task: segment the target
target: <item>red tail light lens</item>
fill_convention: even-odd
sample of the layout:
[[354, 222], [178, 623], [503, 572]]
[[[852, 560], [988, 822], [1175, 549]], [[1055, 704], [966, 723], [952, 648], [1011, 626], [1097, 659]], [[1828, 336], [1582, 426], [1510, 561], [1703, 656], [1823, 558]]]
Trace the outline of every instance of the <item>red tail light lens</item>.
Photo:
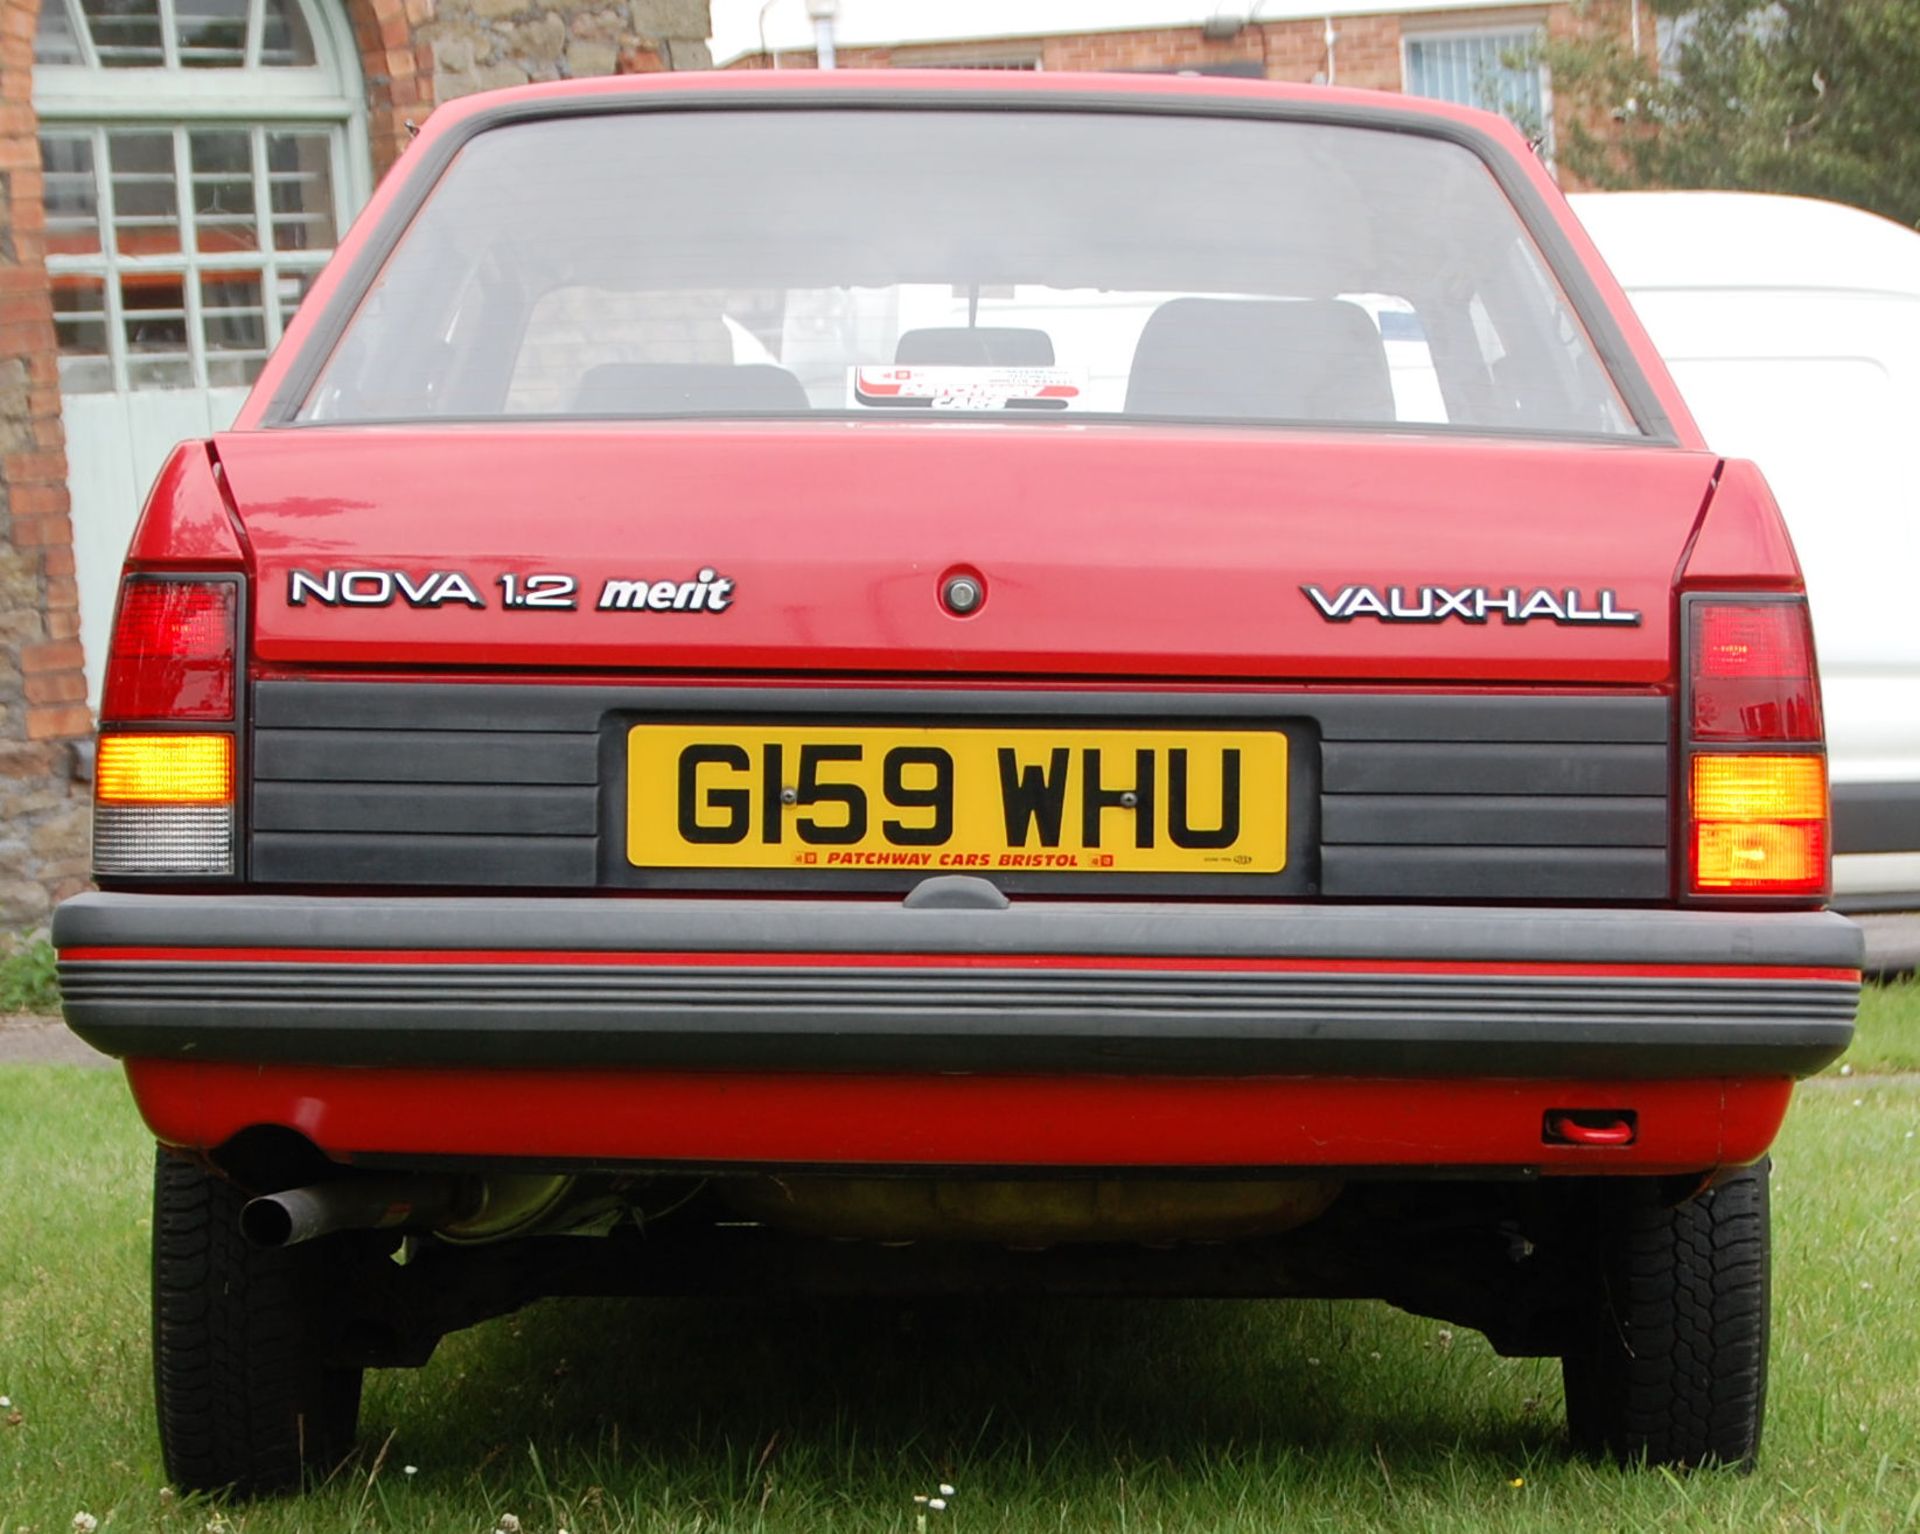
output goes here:
[[1686, 600], [1687, 710], [1687, 890], [1695, 896], [1822, 897], [1829, 888], [1830, 829], [1823, 724], [1810, 623], [1804, 598], [1699, 597]]
[[159, 720], [228, 721], [234, 719], [237, 591], [235, 582], [163, 580], [133, 576], [124, 583], [108, 658], [101, 707], [102, 719], [117, 722]]
[[1808, 613], [1802, 601], [1776, 601], [1764, 603], [1698, 602], [1692, 607], [1692, 734], [1698, 739], [1717, 741], [1819, 741], [1823, 732]]

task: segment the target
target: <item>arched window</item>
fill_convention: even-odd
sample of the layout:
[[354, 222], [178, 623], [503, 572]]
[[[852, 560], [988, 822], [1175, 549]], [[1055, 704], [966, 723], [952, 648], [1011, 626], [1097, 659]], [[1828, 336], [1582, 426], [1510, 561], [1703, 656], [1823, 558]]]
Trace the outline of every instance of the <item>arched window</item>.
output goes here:
[[44, 175], [47, 266], [55, 320], [81, 624], [90, 697], [97, 698], [122, 557], [146, 490], [174, 442], [224, 430], [370, 184], [364, 95], [354, 40], [340, 0], [43, 0], [35, 43], [34, 94]]
[[336, 5], [318, 0], [43, 0], [35, 47], [34, 100], [39, 119], [47, 222], [47, 261], [52, 285], [63, 395], [169, 389], [224, 391], [249, 385], [368, 186], [363, 103], [353, 39]]

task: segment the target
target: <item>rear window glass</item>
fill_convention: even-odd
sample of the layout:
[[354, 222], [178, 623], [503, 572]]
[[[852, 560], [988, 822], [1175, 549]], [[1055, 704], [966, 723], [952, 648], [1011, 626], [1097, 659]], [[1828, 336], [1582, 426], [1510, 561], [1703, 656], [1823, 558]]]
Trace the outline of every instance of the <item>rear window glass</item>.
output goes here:
[[1466, 147], [1414, 134], [1296, 122], [1080, 112], [725, 109], [597, 115], [498, 127], [463, 146], [411, 223], [297, 414], [303, 422], [843, 415], [910, 420], [941, 412], [1046, 419], [1176, 419], [1630, 435], [1638, 431], [1567, 300], [1488, 168]]

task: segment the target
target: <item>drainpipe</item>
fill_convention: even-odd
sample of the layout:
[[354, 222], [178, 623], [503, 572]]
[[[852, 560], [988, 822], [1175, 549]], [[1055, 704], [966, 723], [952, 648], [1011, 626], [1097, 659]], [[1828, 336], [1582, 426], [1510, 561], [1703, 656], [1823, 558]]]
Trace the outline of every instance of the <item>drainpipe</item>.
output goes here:
[[807, 11], [814, 25], [817, 61], [817, 67], [822, 70], [833, 70], [836, 66], [834, 26], [837, 16], [838, 0], [807, 0]]
[[1324, 21], [1324, 40], [1326, 56], [1326, 83], [1330, 86], [1337, 84], [1336, 49], [1338, 34], [1334, 28], [1332, 15], [1328, 14]]
[[778, 50], [769, 51], [766, 32], [766, 14], [776, 0], [763, 0], [757, 19], [760, 47], [760, 53], [763, 58], [770, 58], [772, 68], [778, 70], [781, 66]]

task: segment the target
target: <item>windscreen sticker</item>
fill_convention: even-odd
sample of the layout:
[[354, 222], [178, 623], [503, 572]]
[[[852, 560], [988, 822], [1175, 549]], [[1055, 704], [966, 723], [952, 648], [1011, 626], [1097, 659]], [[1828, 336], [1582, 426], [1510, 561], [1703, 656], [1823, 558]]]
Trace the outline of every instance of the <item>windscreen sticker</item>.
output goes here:
[[1086, 376], [1084, 370], [1049, 367], [956, 366], [855, 366], [848, 368], [848, 402], [853, 408], [958, 410], [973, 411], [1012, 410], [1060, 411], [1086, 407]]

